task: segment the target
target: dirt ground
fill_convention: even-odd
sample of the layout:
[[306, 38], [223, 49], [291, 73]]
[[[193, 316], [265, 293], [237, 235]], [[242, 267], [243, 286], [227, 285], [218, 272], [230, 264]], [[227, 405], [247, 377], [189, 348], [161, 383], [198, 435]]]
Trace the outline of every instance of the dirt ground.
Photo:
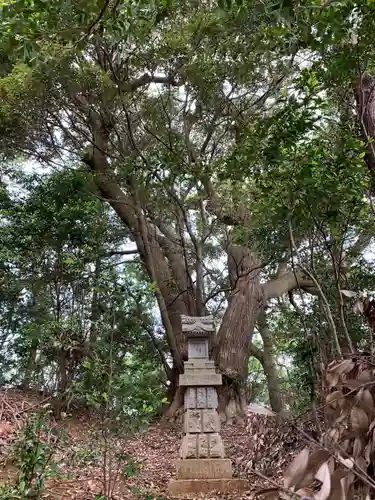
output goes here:
[[[54, 451], [49, 464], [54, 468], [46, 482], [42, 497], [52, 499], [77, 499], [98, 500], [105, 492], [103, 484], [113, 484], [112, 499], [155, 500], [169, 499], [167, 487], [175, 472], [174, 462], [177, 458], [181, 435], [181, 424], [161, 422], [150, 425], [147, 430], [131, 435], [121, 428], [117, 434], [103, 432], [103, 428], [95, 417], [84, 414], [69, 415], [58, 423], [51, 417], [48, 421], [48, 430], [43, 439], [49, 441]], [[274, 487], [281, 477], [282, 470], [304, 444], [296, 438], [296, 434], [291, 425], [277, 425], [271, 416], [251, 414], [245, 424], [223, 426], [222, 433], [227, 455], [232, 460], [234, 476], [249, 479], [249, 490], [241, 494], [225, 495], [225, 498], [254, 498], [261, 490]], [[18, 472], [12, 459], [13, 448], [29, 415], [36, 411], [47, 411], [49, 402], [40, 396], [19, 391], [2, 391], [0, 395], [0, 484], [15, 478]], [[219, 498], [218, 494], [210, 498]]]

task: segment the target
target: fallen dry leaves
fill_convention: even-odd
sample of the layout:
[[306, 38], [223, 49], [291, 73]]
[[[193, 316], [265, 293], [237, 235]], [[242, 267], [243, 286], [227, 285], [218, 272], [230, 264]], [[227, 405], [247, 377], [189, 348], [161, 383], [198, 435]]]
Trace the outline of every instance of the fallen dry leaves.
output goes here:
[[327, 367], [321, 367], [325, 380], [326, 397], [324, 410], [327, 430], [316, 445], [319, 449], [314, 454], [307, 448], [303, 449], [294, 459], [284, 472], [284, 485], [302, 497], [318, 500], [348, 500], [354, 498], [375, 499], [375, 367], [366, 357], [351, 356], [346, 359], [331, 362]]
[[[57, 428], [66, 437], [57, 443], [54, 459], [58, 464], [60, 475], [47, 481], [44, 498], [55, 499], [63, 499], [92, 500], [102, 492], [103, 458], [100, 448], [100, 431], [97, 420], [92, 416], [75, 414], [58, 423], [51, 417], [50, 425]], [[118, 452], [132, 456], [140, 465], [139, 473], [135, 477], [125, 478], [120, 477], [114, 492], [114, 498], [130, 500], [150, 500], [154, 498], [170, 498], [167, 491], [168, 481], [175, 475], [175, 466], [181, 439], [181, 424], [167, 422], [152, 424], [147, 430], [131, 437], [121, 433], [113, 437], [108, 444], [113, 456]], [[270, 461], [261, 459], [263, 453], [268, 454], [270, 449], [270, 440], [275, 439], [279, 446], [273, 446], [272, 460], [278, 462], [278, 467], [273, 469], [271, 476], [274, 482], [280, 480], [282, 469], [294, 456], [296, 448], [301, 447], [292, 429], [284, 425], [276, 429], [273, 417], [266, 415], [250, 415], [247, 424], [224, 426], [222, 433], [228, 457], [232, 459], [235, 476], [249, 479], [253, 489], [238, 496], [225, 495], [220, 497], [228, 500], [254, 498], [256, 492], [264, 491], [260, 497], [265, 498], [271, 486], [267, 479], [253, 474], [253, 464], [261, 472], [267, 473]], [[11, 452], [12, 446], [29, 412], [35, 411], [44, 404], [45, 400], [40, 396], [19, 391], [0, 392], [0, 462]], [[0, 481], [9, 478], [5, 473], [5, 467], [0, 465]], [[285, 437], [289, 437], [289, 442], [286, 447], [280, 444]], [[117, 466], [113, 459], [113, 469]], [[204, 500], [211, 500], [206, 495]]]
[[[340, 457], [345, 463], [338, 467], [332, 458], [331, 450], [320, 449], [305, 438], [316, 434], [314, 423], [309, 419], [301, 420], [297, 423], [277, 420], [270, 412], [256, 412], [249, 414], [245, 425], [227, 425], [222, 428], [222, 435], [228, 456], [232, 461], [235, 476], [248, 479], [252, 490], [241, 494], [220, 496], [229, 500], [292, 498], [287, 490], [294, 489], [301, 496], [318, 500], [349, 500], [347, 493], [354, 480], [346, 472], [360, 456], [367, 463], [374, 458], [375, 443], [373, 439], [375, 424], [373, 410], [374, 396], [370, 382], [373, 376], [370, 368], [361, 367], [346, 359], [345, 363], [331, 364], [327, 373], [327, 395], [326, 408], [331, 418], [329, 431], [325, 437], [345, 445], [347, 452]], [[174, 477], [181, 437], [181, 424], [165, 422], [152, 424], [147, 430], [132, 437], [123, 432], [110, 438], [108, 446], [112, 463], [107, 464], [106, 472], [115, 470], [118, 464], [114, 457], [119, 452], [134, 458], [140, 466], [137, 476], [125, 478], [120, 475], [113, 493], [113, 498], [129, 500], [152, 500], [169, 499], [167, 488], [169, 479]], [[58, 423], [51, 418], [50, 425], [59, 429], [66, 437], [57, 443], [54, 459], [58, 464], [60, 475], [47, 481], [44, 498], [91, 500], [102, 493], [103, 459], [101, 435], [97, 419], [93, 415], [75, 414]], [[43, 398], [20, 391], [0, 392], [0, 460], [8, 455], [28, 413], [38, 408], [38, 400], [42, 406]], [[355, 379], [365, 380], [366, 387], [357, 386], [353, 389]], [[210, 500], [219, 496], [201, 496], [206, 500]], [[345, 390], [348, 395], [348, 401], [343, 402]]]

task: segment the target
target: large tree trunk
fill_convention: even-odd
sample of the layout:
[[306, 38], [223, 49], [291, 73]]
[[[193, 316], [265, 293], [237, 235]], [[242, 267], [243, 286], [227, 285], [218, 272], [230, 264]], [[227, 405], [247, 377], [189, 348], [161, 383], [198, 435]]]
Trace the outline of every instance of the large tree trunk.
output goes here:
[[264, 295], [259, 279], [260, 263], [256, 255], [245, 248], [233, 245], [228, 248], [228, 267], [231, 286], [232, 291], [228, 299], [228, 305], [218, 335], [217, 344], [215, 350], [215, 359], [218, 367], [223, 376], [224, 383], [219, 395], [219, 410], [229, 421], [236, 417], [242, 418], [246, 415], [247, 397], [247, 385], [249, 349], [256, 323], [264, 302]]

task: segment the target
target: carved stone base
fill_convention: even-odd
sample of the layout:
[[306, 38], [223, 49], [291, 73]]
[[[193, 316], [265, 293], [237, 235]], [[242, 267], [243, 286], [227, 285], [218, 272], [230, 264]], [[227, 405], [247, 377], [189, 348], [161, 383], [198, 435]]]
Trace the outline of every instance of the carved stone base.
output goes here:
[[232, 477], [232, 469], [231, 460], [227, 459], [185, 459], [185, 460], [176, 460], [177, 479], [228, 479]]
[[208, 369], [201, 369], [203, 370], [194, 371], [192, 370], [193, 374], [188, 372], [180, 375], [179, 378], [179, 386], [218, 386], [222, 385], [222, 375], [215, 373], [215, 371]]
[[249, 482], [243, 479], [235, 479], [194, 479], [176, 480], [172, 479], [169, 483], [168, 489], [170, 494], [176, 497], [194, 494], [203, 494], [215, 492], [218, 493], [227, 493], [240, 492], [249, 489]]
[[224, 458], [225, 455], [224, 450], [224, 446], [221, 437], [218, 433], [209, 433], [203, 434], [188, 434], [184, 435], [180, 449], [180, 459], [209, 458], [215, 459], [218, 458]]

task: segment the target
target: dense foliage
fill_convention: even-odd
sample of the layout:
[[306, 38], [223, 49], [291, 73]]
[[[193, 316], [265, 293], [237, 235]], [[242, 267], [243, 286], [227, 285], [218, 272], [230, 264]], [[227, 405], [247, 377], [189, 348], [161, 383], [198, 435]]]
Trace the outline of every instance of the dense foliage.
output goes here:
[[373, 196], [375, 113], [373, 91], [375, 3], [366, 1], [240, 1], [160, 0], [87, 2], [6, 0], [1, 2], [0, 153], [0, 235], [0, 345], [1, 383], [54, 392], [66, 402], [83, 395], [91, 407], [111, 409], [124, 418], [137, 412], [143, 422], [160, 410], [167, 395], [173, 415], [182, 402], [177, 380], [186, 352], [179, 315], [214, 314], [218, 330], [213, 356], [225, 379], [221, 409], [229, 419], [244, 412], [249, 401], [268, 402], [276, 412], [301, 410], [320, 401], [321, 365], [355, 351], [373, 352], [372, 331], [363, 316], [354, 313], [349, 291], [374, 290], [374, 260], [370, 249], [375, 227]]

